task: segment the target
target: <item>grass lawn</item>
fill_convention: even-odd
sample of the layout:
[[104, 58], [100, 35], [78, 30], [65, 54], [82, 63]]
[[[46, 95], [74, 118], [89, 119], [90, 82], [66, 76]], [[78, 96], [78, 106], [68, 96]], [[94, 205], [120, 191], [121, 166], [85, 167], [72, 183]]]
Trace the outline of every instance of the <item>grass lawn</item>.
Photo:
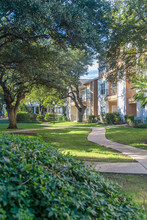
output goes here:
[[[41, 131], [35, 131], [32, 133], [36, 133], [42, 136], [47, 142], [51, 143], [51, 145], [59, 149], [63, 152], [68, 153], [69, 151], [72, 155], [77, 156], [81, 159], [86, 160], [93, 161], [114, 162], [133, 162], [133, 160], [131, 157], [123, 155], [122, 154], [112, 150], [88, 141], [87, 138], [88, 134], [92, 131], [90, 130], [92, 129], [69, 128], [67, 129], [52, 129]], [[29, 132], [25, 132], [25, 133], [29, 135]]]
[[82, 122], [81, 123], [77, 122], [70, 122], [66, 121], [68, 122], [55, 122], [55, 124], [51, 123], [49, 124], [53, 127], [60, 127], [65, 126], [80, 127], [101, 127], [108, 126], [106, 124], [102, 124], [92, 123], [88, 123], [84, 122], [86, 123]]
[[134, 201], [140, 205], [147, 214], [147, 176], [139, 175], [132, 175], [114, 174], [109, 174], [103, 173], [103, 176], [109, 179], [117, 182], [127, 194], [133, 195], [134, 199]]
[[[44, 129], [45, 127], [45, 129], [49, 127], [45, 126], [44, 126], [39, 123], [17, 123], [18, 129], [30, 129], [39, 128]], [[8, 127], [8, 120], [0, 120], [0, 131], [10, 131], [13, 129], [7, 129]]]
[[141, 148], [147, 150], [147, 129], [143, 128], [139, 128], [125, 127], [108, 127], [110, 128], [106, 128], [106, 136], [109, 140], [124, 144], [139, 148]]

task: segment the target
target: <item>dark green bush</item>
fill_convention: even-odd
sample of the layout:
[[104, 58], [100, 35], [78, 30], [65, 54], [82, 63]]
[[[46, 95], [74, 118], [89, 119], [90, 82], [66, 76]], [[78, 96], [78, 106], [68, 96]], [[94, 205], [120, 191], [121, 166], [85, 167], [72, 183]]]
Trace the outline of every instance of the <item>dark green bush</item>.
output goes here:
[[17, 122], [26, 122], [30, 121], [30, 113], [26, 112], [18, 112], [17, 115], [17, 120], [16, 118]]
[[133, 126], [134, 124], [134, 116], [130, 114], [131, 115], [125, 115], [125, 120], [128, 125]]
[[68, 120], [66, 116], [64, 115], [57, 115], [56, 117], [56, 121], [67, 121]]
[[141, 124], [135, 123], [134, 126], [136, 128], [147, 128], [147, 124], [139, 123]]
[[39, 121], [44, 121], [44, 117], [45, 119], [44, 115], [37, 115], [37, 116], [36, 120]]
[[122, 119], [120, 115], [120, 113], [116, 112], [114, 113], [112, 114], [114, 114], [114, 118], [115, 122], [113, 123], [117, 124], [121, 124], [122, 123]]
[[104, 114], [106, 115], [106, 123], [109, 124], [121, 124], [122, 122], [122, 120], [120, 114], [117, 112], [113, 113], [108, 113]]
[[114, 113], [106, 113], [106, 123], [109, 124], [114, 124], [115, 122], [115, 118]]
[[88, 116], [88, 123], [95, 123], [99, 122], [100, 119], [99, 116], [91, 115], [92, 116]]
[[55, 121], [55, 114], [51, 113], [47, 113], [49, 114], [45, 114], [45, 119], [44, 117], [45, 120], [50, 122]]
[[122, 193], [119, 187], [115, 184], [105, 179], [97, 173], [85, 167], [83, 163], [79, 161], [73, 156], [63, 154], [43, 141], [38, 137], [34, 138], [29, 138], [24, 136], [14, 135], [5, 135], [1, 135], [0, 142], [0, 219], [5, 220], [18, 219], [24, 220], [59, 219], [63, 220], [68, 219], [90, 219], [134, 219], [143, 220], [145, 217], [142, 212], [134, 203], [131, 198]]
[[32, 121], [36, 121], [37, 115], [36, 113], [29, 113], [30, 115], [30, 120]]

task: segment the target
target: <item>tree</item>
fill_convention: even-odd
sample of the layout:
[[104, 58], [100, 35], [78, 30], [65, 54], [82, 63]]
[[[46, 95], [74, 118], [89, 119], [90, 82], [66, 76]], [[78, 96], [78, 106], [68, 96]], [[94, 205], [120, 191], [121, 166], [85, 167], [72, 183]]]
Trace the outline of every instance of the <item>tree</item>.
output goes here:
[[2, 116], [3, 111], [3, 107], [5, 103], [4, 98], [4, 96], [2, 88], [0, 86], [0, 116]]
[[[78, 122], [82, 122], [84, 113], [86, 108], [86, 106], [83, 102], [79, 89], [79, 88], [81, 85], [80, 77], [85, 74], [87, 73], [88, 66], [92, 64], [92, 58], [91, 54], [87, 54], [85, 51], [76, 50], [72, 51], [68, 51], [71, 52], [66, 55], [69, 58], [64, 60], [66, 61], [68, 66], [67, 70], [68, 74], [68, 77], [66, 81], [66, 87], [64, 87], [62, 93], [61, 97], [63, 98], [67, 97], [72, 99], [75, 104], [76, 109], [77, 107], [78, 113]], [[66, 63], [63, 64], [66, 65]]]
[[122, 1], [115, 1], [112, 3], [113, 7], [112, 14], [112, 25], [110, 33], [110, 39], [107, 46], [106, 61], [108, 64], [109, 75], [109, 79], [120, 78], [124, 75], [124, 70], [128, 79], [134, 80], [140, 72], [144, 72], [147, 67], [145, 60], [147, 59], [146, 46], [147, 34], [146, 36], [147, 30], [147, 23], [146, 4], [146, 0], [138, 0], [134, 1], [128, 0], [124, 0]]
[[66, 75], [65, 65], [61, 66], [62, 62], [61, 54], [64, 53], [62, 49], [69, 50], [69, 47], [76, 48], [74, 47], [85, 48], [85, 50], [97, 51], [101, 52], [108, 35], [108, 29], [110, 22], [109, 14], [110, 8], [110, 4], [106, 1], [100, 1], [90, 0], [84, 1], [67, 0], [63, 1], [35, 0], [37, 1], [27, 0], [14, 1], [6, 0], [2, 0], [0, 3], [0, 19], [1, 23], [0, 30], [0, 55], [1, 59], [0, 64], [0, 85], [2, 86], [4, 93], [4, 97], [7, 107], [9, 119], [9, 128], [16, 128], [16, 117], [19, 104], [26, 94], [30, 92], [33, 86], [39, 84], [44, 85], [48, 85], [48, 87], [61, 87], [67, 77]]
[[135, 99], [136, 100], [141, 102], [142, 104], [142, 106], [144, 109], [147, 104], [147, 76], [143, 77], [145, 78], [138, 78], [134, 84], [132, 88], [132, 89], [136, 89], [137, 91], [137, 92], [134, 97]]
[[31, 93], [27, 95], [23, 102], [25, 103], [32, 102], [30, 103], [35, 103], [39, 104], [39, 114], [42, 115], [43, 113], [43, 109], [48, 107], [52, 107], [53, 105], [53, 103], [62, 105], [63, 103], [64, 105], [65, 100], [61, 100], [59, 96], [60, 96], [60, 95], [57, 89], [53, 89], [52, 87], [52, 89], [45, 86], [40, 85], [42, 86], [36, 85], [38, 86], [36, 86], [32, 89]]

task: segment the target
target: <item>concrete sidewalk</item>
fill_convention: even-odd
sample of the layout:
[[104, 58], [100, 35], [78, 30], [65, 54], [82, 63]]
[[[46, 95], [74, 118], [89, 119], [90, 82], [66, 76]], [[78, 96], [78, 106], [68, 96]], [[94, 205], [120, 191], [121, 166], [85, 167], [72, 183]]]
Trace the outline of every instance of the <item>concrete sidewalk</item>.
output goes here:
[[139, 170], [141, 175], [142, 171], [145, 174], [147, 174], [147, 150], [140, 149], [130, 146], [114, 142], [113, 142], [109, 140], [105, 137], [106, 129], [103, 127], [99, 128], [92, 128], [92, 132], [88, 135], [88, 140], [97, 144], [105, 146], [105, 147], [113, 149], [118, 151], [124, 154], [128, 155], [138, 162], [139, 163], [125, 163], [126, 165], [123, 163], [100, 163], [95, 164], [96, 169], [101, 166], [101, 167], [100, 171], [104, 170], [110, 172], [123, 172], [124, 169], [124, 173], [134, 173], [138, 174]]

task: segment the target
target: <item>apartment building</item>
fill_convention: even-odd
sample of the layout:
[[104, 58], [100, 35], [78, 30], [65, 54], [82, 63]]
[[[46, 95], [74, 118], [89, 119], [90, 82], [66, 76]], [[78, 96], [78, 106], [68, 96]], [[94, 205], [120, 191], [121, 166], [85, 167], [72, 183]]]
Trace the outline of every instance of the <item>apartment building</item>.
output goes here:
[[[85, 113], [83, 119], [83, 121], [87, 121], [88, 116], [91, 115], [96, 115], [94, 116], [100, 115], [106, 113], [119, 112], [121, 116], [123, 121], [125, 120], [124, 116], [130, 114], [134, 115], [135, 117], [146, 118], [147, 118], [147, 105], [145, 108], [141, 108], [141, 104], [140, 102], [136, 102], [133, 97], [136, 93], [136, 89], [131, 89], [132, 85], [132, 83], [128, 81], [125, 77], [125, 76], [120, 80], [116, 82], [110, 83], [107, 79], [106, 75], [106, 71], [105, 71], [98, 73], [98, 77], [90, 80], [81, 80], [82, 85], [79, 88], [81, 97], [82, 97], [83, 102], [86, 107]], [[78, 111], [73, 101], [69, 99], [68, 102], [67, 106], [68, 112], [68, 116], [69, 120], [74, 121], [78, 121]]]

